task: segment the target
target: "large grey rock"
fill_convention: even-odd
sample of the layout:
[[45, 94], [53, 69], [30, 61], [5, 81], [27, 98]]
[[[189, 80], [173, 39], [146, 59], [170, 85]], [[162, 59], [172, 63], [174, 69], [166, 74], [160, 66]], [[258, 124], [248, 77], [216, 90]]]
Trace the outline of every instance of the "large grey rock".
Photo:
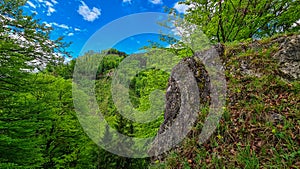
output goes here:
[[300, 80], [300, 35], [293, 35], [295, 36], [286, 37], [280, 41], [278, 39], [278, 42], [280, 42], [280, 48], [279, 50], [273, 57], [279, 61], [280, 68], [279, 66], [279, 68], [282, 72], [285, 78], [289, 79], [290, 80]]
[[[153, 160], [162, 159], [164, 155], [160, 152], [166, 152], [170, 146], [173, 149], [177, 147], [179, 141], [182, 136], [186, 137], [190, 131], [191, 127], [193, 127], [198, 119], [197, 119], [201, 104], [206, 104], [210, 102], [210, 78], [208, 73], [205, 67], [200, 58], [200, 56], [206, 56], [211, 54], [211, 50], [219, 52], [223, 52], [223, 49], [216, 47], [200, 53], [196, 53], [194, 57], [185, 58], [174, 67], [172, 71], [171, 76], [168, 82], [168, 86], [166, 94], [166, 104], [163, 124], [161, 125], [156, 138], [152, 147], [148, 152], [153, 156]], [[208, 57], [203, 59], [209, 59]]]
[[[160, 128], [159, 133], [163, 132], [167, 126], [171, 126], [173, 121], [176, 117], [180, 109], [181, 103], [181, 94], [180, 89], [176, 81], [173, 76], [173, 72], [168, 82], [168, 88], [166, 94], [166, 105], [164, 117], [164, 121]], [[208, 101], [209, 97], [209, 77], [204, 65], [201, 62], [197, 61], [193, 58], [185, 58], [178, 64], [185, 64], [193, 74], [194, 75], [193, 79], [191, 79], [188, 81], [196, 80], [198, 89], [199, 89], [199, 104], [201, 103], [205, 103]]]

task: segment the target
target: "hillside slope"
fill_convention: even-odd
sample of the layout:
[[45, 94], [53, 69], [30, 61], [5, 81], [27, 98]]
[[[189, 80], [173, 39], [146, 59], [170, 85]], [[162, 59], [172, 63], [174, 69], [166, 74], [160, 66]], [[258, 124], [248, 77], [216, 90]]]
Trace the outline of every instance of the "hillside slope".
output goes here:
[[[300, 35], [281, 35], [281, 36], [255, 41], [233, 43], [224, 45], [220, 55], [224, 65], [227, 84], [227, 89], [226, 106], [222, 117], [216, 131], [204, 144], [199, 145], [197, 136], [200, 134], [203, 123], [208, 111], [207, 107], [201, 110], [198, 121], [195, 125], [187, 138], [176, 148], [165, 154], [153, 159], [151, 168], [264, 168], [300, 168], [300, 74]], [[166, 118], [160, 129], [163, 129], [175, 119], [180, 102], [180, 94], [175, 95], [169, 94], [166, 99], [168, 103], [174, 105], [167, 105], [165, 111], [170, 118]], [[179, 91], [174, 81], [169, 80], [168, 88], [172, 89], [171, 93], [178, 93]], [[182, 61], [190, 65], [202, 65], [193, 58]], [[198, 86], [206, 86], [207, 80], [198, 81]], [[206, 95], [210, 91], [202, 90], [199, 94]], [[205, 78], [205, 73], [200, 66], [198, 69], [202, 72]]]

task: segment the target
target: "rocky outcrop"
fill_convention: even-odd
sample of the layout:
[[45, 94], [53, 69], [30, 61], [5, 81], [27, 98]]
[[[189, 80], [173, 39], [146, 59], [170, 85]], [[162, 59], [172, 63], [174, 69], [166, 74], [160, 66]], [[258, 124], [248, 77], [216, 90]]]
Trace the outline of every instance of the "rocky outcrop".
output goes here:
[[[181, 96], [180, 89], [176, 81], [172, 75], [171, 76], [168, 82], [168, 88], [166, 94], [166, 105], [164, 117], [164, 121], [160, 128], [159, 133], [163, 133], [165, 129], [166, 128], [172, 125], [173, 121], [176, 117], [179, 112], [180, 107], [181, 103]], [[199, 104], [202, 103], [207, 103], [209, 99], [209, 77], [207, 72], [205, 69], [204, 65], [199, 61], [197, 61], [193, 58], [185, 58], [178, 64], [185, 64], [193, 74], [194, 77], [197, 83], [199, 90], [199, 97], [200, 101]], [[192, 79], [188, 80], [192, 82]]]
[[[200, 61], [199, 56], [204, 55], [210, 55], [210, 51], [216, 51], [223, 59], [223, 64], [228, 66], [224, 57], [224, 47], [219, 44], [206, 51], [197, 53], [192, 57], [183, 59], [172, 71], [171, 76], [168, 82], [168, 86], [166, 94], [166, 104], [163, 124], [161, 125], [154, 145], [149, 152], [151, 155], [155, 155], [154, 160], [163, 158], [164, 155], [158, 155], [163, 152], [163, 147], [159, 146], [174, 139], [184, 131], [186, 126], [181, 124], [192, 115], [187, 116], [183, 115], [183, 121], [176, 122], [175, 120], [180, 114], [182, 107], [189, 103], [182, 100], [182, 93], [185, 93], [185, 89], [181, 88], [179, 83], [183, 83], [174, 77], [178, 71], [186, 71], [178, 69], [184, 65], [192, 72], [192, 77], [186, 78], [184, 83], [195, 80], [197, 84], [198, 88], [197, 94], [199, 98], [198, 105], [212, 102], [210, 101], [210, 93], [214, 93], [210, 89], [210, 78], [204, 64]], [[272, 39], [269, 43], [264, 45], [270, 46], [275, 43], [279, 43], [279, 48], [276, 53], [271, 56], [278, 62], [279, 66], [275, 72], [282, 72], [278, 74], [284, 78], [290, 80], [300, 80], [300, 35], [294, 35], [285, 37], [287, 36]], [[254, 67], [249, 58], [245, 58], [245, 60], [242, 60], [237, 69], [230, 69], [226, 67], [227, 71], [241, 72], [242, 75], [253, 76], [259, 77], [263, 72], [260, 72]], [[241, 46], [241, 52], [245, 52], [249, 48], [255, 49], [260, 47], [260, 43], [256, 41], [245, 47]], [[175, 126], [177, 126], [176, 131], [173, 132], [170, 137], [160, 137], [160, 135], [164, 134], [167, 129]], [[272, 114], [272, 118], [279, 121], [282, 117], [276, 114]], [[186, 110], [182, 112], [187, 112], [190, 110]], [[184, 72], [182, 74], [188, 74]]]
[[[190, 81], [196, 80], [197, 85], [198, 89], [197, 93], [199, 96], [199, 104], [205, 104], [209, 103], [210, 99], [210, 86], [209, 88], [210, 82], [210, 78], [208, 72], [207, 72], [205, 67], [201, 60], [202, 59], [204, 59], [200, 57], [207, 55], [213, 51], [217, 51], [218, 55], [222, 55], [224, 51], [223, 45], [219, 44], [210, 49], [202, 52], [195, 53], [194, 57], [191, 57], [183, 59], [178, 65], [186, 65], [189, 70], [193, 73], [193, 79], [189, 79], [186, 81], [192, 82]], [[159, 133], [163, 133], [166, 127], [172, 125], [173, 119], [175, 119], [179, 111], [181, 103], [181, 93], [178, 84], [174, 78], [174, 73], [179, 70], [175, 67], [172, 72], [171, 76], [168, 82], [168, 86], [166, 94], [166, 106], [164, 116], [164, 121], [160, 128]]]
[[300, 35], [293, 35], [295, 36], [286, 37], [282, 37], [274, 41], [280, 44], [280, 46], [279, 50], [273, 57], [279, 61], [280, 69], [285, 77], [286, 78], [290, 80], [300, 80]]
[[166, 94], [166, 104], [163, 124], [161, 125], [151, 150], [149, 152], [152, 156], [155, 155], [154, 159], [160, 159], [165, 155], [160, 155], [159, 156], [160, 152], [164, 152], [170, 147], [174, 148], [182, 139], [179, 138], [190, 135], [190, 129], [194, 126], [197, 121], [198, 114], [200, 110], [200, 105], [209, 104], [210, 100], [210, 78], [208, 73], [204, 65], [201, 60], [203, 56], [207, 56], [211, 54], [213, 49], [214, 52], [223, 52], [223, 49], [221, 45], [219, 45], [206, 51], [197, 53], [193, 57], [185, 58], [173, 68], [170, 78], [168, 82], [168, 86]]

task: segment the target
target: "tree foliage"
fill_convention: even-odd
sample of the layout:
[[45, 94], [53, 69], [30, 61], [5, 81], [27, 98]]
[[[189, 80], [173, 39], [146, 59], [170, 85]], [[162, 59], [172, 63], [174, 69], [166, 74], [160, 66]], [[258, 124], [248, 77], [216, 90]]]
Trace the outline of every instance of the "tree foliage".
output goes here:
[[6, 95], [17, 90], [23, 89], [27, 83], [25, 80], [28, 74], [33, 71], [39, 70], [49, 63], [58, 63], [62, 61], [61, 55], [69, 55], [64, 49], [67, 44], [63, 43], [61, 37], [57, 40], [50, 40], [49, 35], [51, 28], [47, 28], [45, 25], [41, 24], [31, 16], [24, 15], [22, 10], [20, 7], [27, 1], [17, 0], [12, 1], [8, 0], [4, 0], [0, 2], [0, 21], [1, 19], [0, 28], [0, 64], [1, 68], [0, 73], [0, 97], [2, 98]]
[[189, 11], [185, 16], [188, 21], [200, 26], [203, 32], [212, 40], [216, 42], [228, 42], [251, 38], [257, 38], [268, 37], [281, 32], [285, 32], [298, 31], [300, 27], [299, 24], [300, 15], [298, 11], [300, 11], [299, 0], [223, 0], [191, 0], [183, 2], [190, 7]]
[[42, 73], [41, 70], [48, 65], [57, 65], [62, 63], [63, 57], [69, 55], [65, 50], [66, 44], [61, 41], [62, 39], [54, 40], [50, 40], [49, 35], [51, 29], [40, 23], [31, 16], [24, 15], [21, 6], [27, 1], [17, 0], [4, 0], [0, 2], [0, 18], [1, 22], [0, 31], [0, 97], [1, 101], [0, 106], [0, 168], [95, 168], [97, 156], [93, 157], [97, 152], [97, 148], [88, 138], [83, 132], [75, 115], [71, 93], [71, 80], [65, 80], [60, 77]]
[[[63, 56], [70, 56], [65, 50], [68, 44], [64, 43], [61, 38], [52, 41], [49, 36], [52, 29], [42, 24], [32, 16], [24, 15], [21, 7], [25, 4], [26, 0], [1, 0], [0, 5], [0, 105], [0, 168], [146, 168], [149, 163], [149, 158], [141, 159], [134, 159], [121, 157], [98, 147], [85, 133], [77, 118], [73, 103], [71, 87], [83, 85], [89, 80], [95, 83], [95, 89], [87, 87], [81, 91], [77, 91], [81, 97], [88, 98], [86, 91], [94, 90], [99, 108], [110, 126], [119, 132], [130, 137], [138, 137], [143, 138], [155, 135], [163, 118], [161, 109], [155, 109], [160, 115], [156, 120], [149, 123], [139, 124], [123, 117], [113, 102], [111, 90], [112, 76], [122, 61], [130, 56], [123, 52], [113, 49], [109, 49], [98, 53], [91, 51], [87, 53], [79, 59], [75, 59], [67, 63], [63, 62]], [[181, 40], [170, 36], [162, 36], [162, 40], [170, 43], [174, 48], [165, 49], [177, 55], [173, 57], [150, 52], [137, 59], [127, 63], [128, 72], [119, 72], [120, 80], [130, 81], [128, 88], [130, 102], [137, 111], [145, 112], [155, 104], [150, 97], [153, 91], [166, 89], [169, 75], [165, 72], [170, 71], [172, 65], [183, 57], [194, 55], [195, 50], [203, 50], [210, 45], [210, 40], [217, 42], [228, 42], [250, 38], [259, 38], [273, 35], [279, 32], [299, 31], [299, 24], [295, 24], [299, 17], [299, 0], [264, 0], [260, 1], [254, 0], [247, 1], [243, 0], [192, 0], [184, 2], [192, 8], [185, 16], [186, 20], [175, 23], [180, 29], [176, 31]], [[117, 137], [110, 132], [110, 128], [106, 127], [100, 132], [107, 141], [112, 143], [106, 146], [123, 148], [112, 140]], [[78, 68], [76, 73], [89, 77], [81, 81], [72, 81], [73, 71], [78, 62], [88, 63]], [[135, 75], [135, 70], [129, 69], [139, 66], [151, 68], [142, 71]], [[139, 148], [145, 145], [134, 145], [131, 138], [122, 141]], [[81, 102], [82, 107], [87, 109], [87, 102]], [[133, 76], [131, 80], [125, 77], [128, 73]], [[199, 25], [200, 30], [194, 28], [193, 24]], [[93, 77], [93, 71], [98, 74]], [[194, 23], [189, 25], [185, 21]], [[157, 97], [154, 101], [160, 100]], [[160, 66], [161, 70], [156, 68]], [[208, 36], [209, 40], [204, 36]]]

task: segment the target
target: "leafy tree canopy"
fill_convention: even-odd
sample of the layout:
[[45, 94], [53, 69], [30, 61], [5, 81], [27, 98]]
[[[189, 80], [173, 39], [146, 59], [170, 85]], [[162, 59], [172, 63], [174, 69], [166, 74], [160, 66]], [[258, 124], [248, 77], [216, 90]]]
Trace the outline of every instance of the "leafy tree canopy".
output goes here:
[[185, 15], [185, 17], [188, 21], [200, 26], [201, 30], [212, 40], [216, 42], [228, 42], [251, 38], [256, 38], [269, 37], [277, 33], [284, 32], [290, 32], [299, 31], [300, 26], [297, 22], [300, 18], [299, 7], [300, 1], [298, 0], [223, 0], [187, 0], [189, 1], [181, 2], [191, 7]]

